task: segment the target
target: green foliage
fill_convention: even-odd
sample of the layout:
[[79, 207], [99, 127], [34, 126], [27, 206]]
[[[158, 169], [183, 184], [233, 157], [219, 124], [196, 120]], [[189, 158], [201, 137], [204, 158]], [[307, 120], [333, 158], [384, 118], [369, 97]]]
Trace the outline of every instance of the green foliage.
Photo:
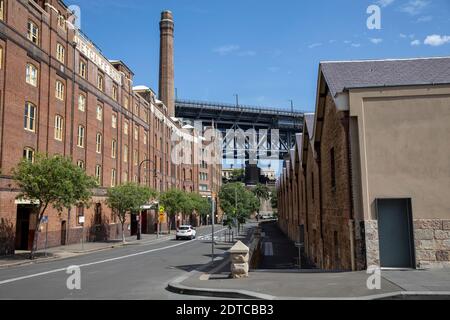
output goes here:
[[164, 206], [166, 213], [171, 217], [175, 216], [175, 215], [184, 211], [188, 205], [184, 202], [188, 201], [185, 193], [176, 189], [172, 189], [160, 195], [160, 205]]
[[240, 183], [231, 183], [223, 185], [221, 190], [219, 194], [220, 201], [220, 205], [222, 209], [226, 214], [228, 219], [228, 223], [232, 223], [229, 220], [237, 219], [239, 223], [244, 223], [252, 214], [258, 210], [260, 206], [260, 202], [258, 198], [250, 191], [246, 189], [244, 185]]
[[21, 191], [17, 198], [21, 199], [38, 200], [42, 208], [51, 205], [60, 213], [66, 208], [70, 208], [75, 205], [88, 205], [92, 195], [92, 189], [96, 187], [97, 183], [94, 178], [87, 176], [84, 171], [72, 163], [70, 159], [59, 156], [49, 157], [42, 155], [37, 155], [33, 164], [26, 160], [21, 161], [17, 167], [13, 172], [13, 176]]
[[212, 208], [210, 203], [207, 198], [202, 197], [200, 194], [195, 193], [191, 193], [187, 195], [189, 196], [192, 203], [193, 210], [195, 210], [200, 216], [204, 217], [211, 213]]
[[271, 193], [271, 205], [273, 209], [277, 209], [278, 207], [278, 195], [276, 191], [275, 191]]
[[270, 198], [270, 189], [268, 186], [261, 184], [257, 184], [257, 186], [252, 190], [256, 197], [261, 200], [269, 200]]
[[141, 211], [141, 207], [149, 203], [149, 201], [156, 198], [157, 192], [152, 189], [133, 183], [128, 183], [110, 189], [108, 190], [106, 203], [113, 211], [118, 218], [122, 226], [122, 238], [125, 243], [124, 232], [124, 226], [127, 214], [137, 214]]
[[[44, 155], [37, 154], [33, 163], [23, 159], [13, 171], [13, 177], [21, 191], [16, 199], [26, 199], [37, 203], [35, 210], [37, 214], [35, 230], [39, 229], [40, 223], [48, 207], [52, 205], [60, 214], [64, 209], [68, 209], [76, 205], [80, 205], [89, 206], [92, 195], [92, 189], [96, 187], [97, 183], [94, 178], [87, 176], [85, 172], [77, 166], [72, 163], [71, 159], [60, 156], [53, 156], [49, 157]], [[33, 242], [31, 257], [33, 259], [37, 241], [37, 232]]]
[[156, 191], [146, 187], [133, 183], [128, 183], [109, 189], [107, 193], [107, 204], [113, 211], [118, 217], [122, 224], [126, 221], [126, 213], [135, 214], [140, 213], [142, 205], [148, 204], [150, 200], [156, 198]]
[[224, 183], [231, 183], [240, 182], [244, 182], [245, 178], [245, 169], [234, 169], [231, 174], [231, 176], [228, 180], [224, 178]]

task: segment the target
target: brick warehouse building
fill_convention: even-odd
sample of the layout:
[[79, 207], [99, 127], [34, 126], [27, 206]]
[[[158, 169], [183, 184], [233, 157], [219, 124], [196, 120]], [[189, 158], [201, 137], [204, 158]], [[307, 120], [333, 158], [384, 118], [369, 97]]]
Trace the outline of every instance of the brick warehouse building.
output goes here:
[[[67, 19], [71, 13], [62, 1], [0, 0], [0, 207], [1, 229], [14, 243], [2, 243], [0, 254], [11, 253], [13, 248], [27, 250], [35, 234], [31, 201], [16, 199], [18, 192], [11, 177], [11, 171], [23, 157], [32, 160], [36, 153], [58, 154], [71, 157], [76, 164], [98, 179], [101, 187], [94, 191], [93, 205], [89, 208], [73, 208], [59, 215], [50, 208], [48, 212], [48, 246], [80, 242], [83, 233], [87, 241], [120, 238], [118, 221], [105, 203], [106, 190], [121, 183], [135, 181], [161, 191], [176, 188], [191, 192], [199, 192], [199, 157], [195, 151], [203, 149], [200, 133], [183, 128], [182, 120], [174, 118], [173, 110], [166, 107], [172, 105], [173, 97], [165, 95], [163, 101], [158, 100], [152, 90], [143, 86], [133, 87], [133, 73], [121, 60], [111, 61], [105, 58], [100, 51], [85, 35], [71, 27]], [[173, 55], [173, 38], [171, 47], [166, 45], [168, 26], [173, 31], [172, 13], [163, 12], [161, 25], [162, 46], [172, 50], [162, 50], [161, 64], [172, 61], [162, 55]], [[172, 162], [171, 154], [176, 143], [171, 140], [174, 135], [180, 138], [185, 150], [189, 150], [191, 163], [179, 164]], [[142, 228], [144, 233], [154, 232], [156, 219], [153, 211], [148, 211], [143, 215]], [[173, 64], [170, 68], [160, 68], [165, 74], [160, 76], [163, 81], [160, 86], [173, 85]], [[137, 222], [133, 219], [128, 222], [128, 234], [136, 234]], [[139, 178], [139, 164], [144, 160], [150, 160], [144, 164]], [[39, 236], [39, 248], [43, 247], [45, 237]], [[81, 215], [85, 217], [84, 227], [79, 223]], [[172, 225], [182, 223], [180, 216]]]
[[305, 243], [305, 257], [319, 268], [327, 270], [361, 270], [373, 265], [389, 268], [433, 268], [450, 267], [450, 200], [447, 193], [450, 188], [450, 149], [448, 143], [450, 136], [450, 58], [426, 58], [422, 59], [334, 62], [320, 63], [315, 115], [305, 116], [305, 131], [288, 160], [282, 176], [278, 182], [280, 226], [292, 240]]

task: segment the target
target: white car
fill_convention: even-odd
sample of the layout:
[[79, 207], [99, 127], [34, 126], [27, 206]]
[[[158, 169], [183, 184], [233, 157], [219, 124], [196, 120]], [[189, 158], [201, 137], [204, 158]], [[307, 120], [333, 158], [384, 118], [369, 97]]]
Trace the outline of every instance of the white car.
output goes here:
[[176, 234], [176, 240], [185, 239], [187, 239], [192, 240], [196, 238], [196, 229], [189, 225], [183, 225], [178, 228]]

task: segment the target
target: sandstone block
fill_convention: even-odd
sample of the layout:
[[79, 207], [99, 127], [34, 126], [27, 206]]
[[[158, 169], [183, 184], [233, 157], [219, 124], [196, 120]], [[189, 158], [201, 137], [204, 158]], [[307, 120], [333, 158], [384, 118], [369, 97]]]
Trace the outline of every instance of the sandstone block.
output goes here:
[[433, 240], [435, 237], [434, 230], [432, 229], [417, 229], [415, 232], [415, 239], [418, 240]]

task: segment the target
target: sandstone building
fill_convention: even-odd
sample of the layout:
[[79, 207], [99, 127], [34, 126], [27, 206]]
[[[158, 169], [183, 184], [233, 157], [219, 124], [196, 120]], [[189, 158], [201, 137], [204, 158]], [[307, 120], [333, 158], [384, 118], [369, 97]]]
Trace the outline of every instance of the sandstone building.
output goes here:
[[450, 200], [447, 193], [450, 188], [450, 150], [448, 142], [450, 138], [450, 58], [425, 58], [421, 59], [336, 62], [320, 63], [315, 115], [305, 117], [305, 131], [299, 140], [278, 183], [280, 226], [293, 240], [304, 242], [306, 257], [319, 268], [330, 270], [361, 270], [373, 265], [389, 268], [433, 268], [450, 266]]

